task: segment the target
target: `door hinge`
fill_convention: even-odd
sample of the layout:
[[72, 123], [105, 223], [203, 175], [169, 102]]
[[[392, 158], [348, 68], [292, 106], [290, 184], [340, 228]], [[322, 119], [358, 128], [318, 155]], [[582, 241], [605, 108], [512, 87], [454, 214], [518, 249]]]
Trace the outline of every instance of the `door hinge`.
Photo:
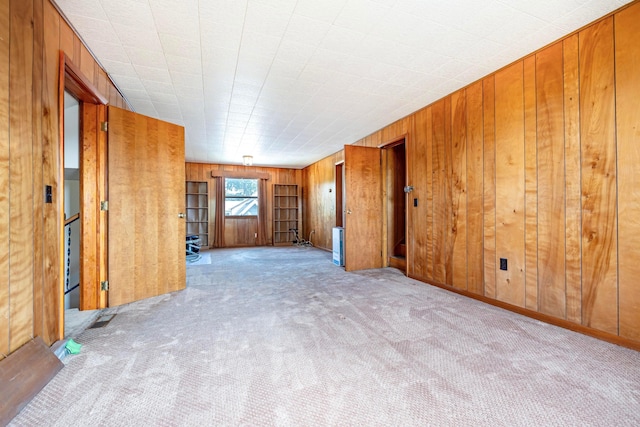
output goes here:
[[109, 281], [101, 281], [101, 291], [109, 291]]
[[101, 131], [107, 132], [108, 130], [108, 122], [106, 121], [100, 123], [100, 127]]
[[100, 210], [103, 211], [108, 211], [108, 201], [101, 201], [100, 204]]

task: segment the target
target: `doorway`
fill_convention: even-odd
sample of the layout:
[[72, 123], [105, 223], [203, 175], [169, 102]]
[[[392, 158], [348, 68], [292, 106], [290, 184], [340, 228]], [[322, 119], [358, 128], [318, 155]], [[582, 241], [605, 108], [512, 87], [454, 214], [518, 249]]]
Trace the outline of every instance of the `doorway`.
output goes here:
[[65, 278], [64, 283], [64, 305], [65, 311], [79, 308], [80, 300], [80, 250], [81, 246], [80, 207], [80, 158], [79, 154], [80, 140], [80, 102], [67, 91], [64, 91], [64, 156], [63, 160], [64, 168], [64, 254], [65, 258], [64, 265]]
[[61, 252], [59, 261], [60, 265], [58, 303], [58, 340], [73, 335], [75, 330], [91, 321], [91, 316], [97, 315], [96, 308], [105, 308], [103, 293], [96, 292], [105, 276], [105, 247], [101, 240], [101, 234], [106, 228], [106, 216], [100, 212], [100, 201], [104, 199], [106, 183], [105, 176], [105, 159], [98, 154], [105, 149], [104, 137], [98, 131], [100, 122], [104, 120], [106, 100], [64, 53], [60, 51], [58, 97], [60, 106], [59, 125], [60, 132], [59, 147], [60, 164], [59, 185], [55, 196], [60, 220], [59, 239]]
[[387, 219], [387, 244], [388, 266], [397, 268], [406, 273], [406, 258], [407, 254], [406, 245], [406, 231], [407, 199], [405, 188], [407, 180], [406, 173], [406, 157], [405, 138], [387, 145], [383, 147], [383, 153], [385, 160], [385, 184]]
[[345, 221], [344, 196], [345, 192], [344, 189], [345, 185], [344, 174], [344, 162], [340, 162], [335, 165], [335, 190], [336, 216], [336, 220], [335, 227], [344, 227]]

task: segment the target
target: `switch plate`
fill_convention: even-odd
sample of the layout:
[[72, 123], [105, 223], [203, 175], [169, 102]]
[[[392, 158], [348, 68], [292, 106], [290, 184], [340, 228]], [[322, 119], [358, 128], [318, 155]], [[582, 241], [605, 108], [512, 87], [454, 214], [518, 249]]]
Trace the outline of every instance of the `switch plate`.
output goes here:
[[505, 258], [500, 258], [500, 270], [508, 271], [507, 270], [507, 259]]

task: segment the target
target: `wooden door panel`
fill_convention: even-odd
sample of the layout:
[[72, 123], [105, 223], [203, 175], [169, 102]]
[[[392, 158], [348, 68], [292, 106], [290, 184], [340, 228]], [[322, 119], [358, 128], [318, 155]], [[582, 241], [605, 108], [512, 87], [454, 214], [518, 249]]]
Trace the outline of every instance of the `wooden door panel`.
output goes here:
[[115, 306], [185, 288], [185, 221], [177, 215], [184, 210], [184, 133], [182, 127], [153, 119], [114, 107], [109, 107], [109, 268], [109, 306]]
[[345, 195], [346, 207], [345, 242], [345, 270], [350, 271], [382, 267], [382, 200], [381, 149], [348, 145], [345, 148]]

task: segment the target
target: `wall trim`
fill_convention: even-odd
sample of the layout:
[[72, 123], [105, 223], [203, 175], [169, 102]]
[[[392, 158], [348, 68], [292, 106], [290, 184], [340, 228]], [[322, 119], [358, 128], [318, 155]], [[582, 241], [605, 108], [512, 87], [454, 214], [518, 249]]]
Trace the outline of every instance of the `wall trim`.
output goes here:
[[407, 275], [411, 278], [432, 286], [464, 296], [500, 308], [559, 327], [566, 329], [604, 341], [640, 352], [640, 343], [620, 336], [598, 330], [582, 325], [577, 324], [569, 321], [517, 306], [466, 291], [455, 288], [449, 285], [427, 280], [416, 275]]

